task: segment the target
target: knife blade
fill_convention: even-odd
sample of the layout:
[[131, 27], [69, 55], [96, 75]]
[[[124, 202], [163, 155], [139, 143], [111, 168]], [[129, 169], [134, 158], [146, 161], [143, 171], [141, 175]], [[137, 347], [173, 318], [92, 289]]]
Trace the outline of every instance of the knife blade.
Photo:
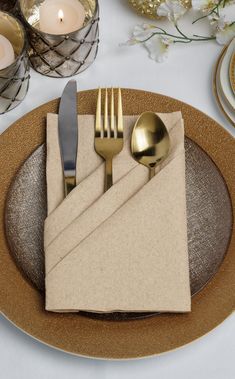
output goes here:
[[63, 92], [61, 99], [59, 108], [58, 127], [60, 148], [61, 158], [64, 175], [64, 191], [65, 197], [69, 194], [76, 185], [76, 162], [77, 158], [78, 138], [78, 132], [77, 109], [77, 86], [76, 81], [70, 80], [67, 84]]

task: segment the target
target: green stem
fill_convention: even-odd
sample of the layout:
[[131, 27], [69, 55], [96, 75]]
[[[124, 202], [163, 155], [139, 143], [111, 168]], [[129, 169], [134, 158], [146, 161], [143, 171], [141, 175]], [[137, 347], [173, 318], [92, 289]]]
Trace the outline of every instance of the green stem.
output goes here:
[[217, 38], [215, 37], [205, 37], [201, 38], [191, 39], [191, 41], [199, 42], [206, 41], [214, 40]]
[[176, 22], [174, 25], [176, 29], [179, 33], [180, 35], [186, 39], [189, 39], [179, 28]]
[[166, 32], [165, 30], [157, 26], [155, 28], [161, 31], [161, 33], [156, 32], [152, 33], [152, 36], [150, 38], [156, 34], [159, 34], [169, 36], [175, 38], [184, 39], [186, 38], [187, 40], [187, 37], [186, 36], [182, 34], [182, 38], [181, 36], [176, 36]]
[[211, 36], [213, 37], [207, 37], [195, 34], [193, 36], [198, 38], [196, 39], [205, 40], [214, 40], [216, 37]]
[[[215, 39], [215, 37], [207, 37], [194, 34], [193, 37], [197, 37], [198, 38], [194, 38], [186, 36], [180, 29], [177, 24], [178, 23], [175, 23], [175, 27], [177, 31], [178, 31], [180, 35], [184, 37], [185, 39], [190, 41], [190, 42], [194, 41], [198, 41], [207, 40]], [[176, 37], [179, 38], [183, 38], [181, 37]]]
[[144, 40], [140, 41], [143, 43], [146, 42], [152, 38], [153, 36], [157, 35], [166, 36], [174, 38], [178, 38], [183, 40], [186, 38], [176, 36], [168, 33], [164, 31], [165, 32], [156, 32], [151, 34], [151, 36], [150, 36]]
[[223, 6], [225, 6], [225, 5], [228, 0], [220, 0], [218, 4], [207, 14], [203, 16], [200, 17], [192, 22], [192, 24], [194, 24], [199, 21], [206, 18], [214, 13], [216, 13], [219, 17], [219, 7], [222, 2], [223, 2]]
[[[181, 31], [181, 36], [174, 35], [166, 32], [164, 30], [160, 32], [155, 32], [150, 35], [149, 37], [144, 40], [141, 41], [141, 43], [144, 43], [151, 39], [154, 35], [167, 36], [173, 38], [174, 38], [173, 43], [184, 43], [197, 42], [204, 41], [215, 40], [215, 37], [206, 37], [197, 35], [193, 35], [198, 38], [195, 38], [189, 37], [184, 34]], [[180, 31], [177, 25], [177, 29], [180, 33]], [[159, 28], [157, 28], [161, 30], [163, 29]]]
[[186, 43], [184, 44], [188, 43], [191, 43], [193, 41], [189, 40], [174, 40], [173, 43]]

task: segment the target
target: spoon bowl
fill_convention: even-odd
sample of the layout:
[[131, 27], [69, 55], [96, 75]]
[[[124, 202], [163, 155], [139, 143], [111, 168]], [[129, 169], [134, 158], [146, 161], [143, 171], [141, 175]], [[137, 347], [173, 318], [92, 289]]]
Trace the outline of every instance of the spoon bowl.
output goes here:
[[169, 152], [170, 146], [170, 141], [169, 134], [165, 125], [158, 115], [153, 112], [144, 112], [137, 120], [132, 133], [131, 144], [131, 151], [134, 158], [137, 162], [149, 168], [150, 172], [150, 179], [152, 179], [155, 174], [155, 170], [156, 166], [162, 162], [167, 156]]

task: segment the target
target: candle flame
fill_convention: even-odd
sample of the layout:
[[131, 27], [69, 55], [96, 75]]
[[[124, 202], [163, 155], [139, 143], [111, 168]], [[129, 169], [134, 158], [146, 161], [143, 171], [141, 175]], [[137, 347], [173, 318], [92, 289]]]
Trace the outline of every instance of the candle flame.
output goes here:
[[58, 17], [61, 23], [63, 21], [64, 15], [63, 11], [61, 8], [58, 12]]

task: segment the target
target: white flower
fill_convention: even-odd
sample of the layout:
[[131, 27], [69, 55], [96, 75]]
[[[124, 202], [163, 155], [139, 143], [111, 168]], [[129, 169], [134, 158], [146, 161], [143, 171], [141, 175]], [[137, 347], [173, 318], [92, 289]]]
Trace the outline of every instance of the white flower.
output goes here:
[[163, 62], [167, 58], [168, 54], [169, 47], [173, 40], [167, 36], [163, 35], [158, 35], [163, 31], [154, 25], [148, 24], [143, 24], [141, 25], [135, 26], [130, 40], [123, 44], [120, 45], [124, 46], [128, 46], [142, 43], [148, 51], [150, 58], [158, 62]]
[[168, 18], [168, 20], [175, 23], [187, 10], [181, 3], [179, 0], [165, 0], [165, 2], [160, 4], [158, 8], [157, 9], [157, 15], [159, 16], [163, 16]]
[[222, 20], [223, 18], [224, 23], [229, 24], [235, 22], [235, 1], [232, 2], [224, 7], [220, 8], [219, 9], [219, 15]]
[[229, 25], [235, 21], [235, 1], [224, 7], [219, 7], [218, 11], [220, 12], [218, 14], [214, 13], [213, 13], [207, 16], [209, 20], [211, 25], [215, 25], [218, 29], [223, 29], [226, 27], [225, 26]]
[[228, 25], [223, 28], [218, 30], [215, 35], [216, 37], [217, 42], [222, 45], [228, 44], [235, 36], [235, 22], [234, 24]]
[[166, 60], [168, 56], [170, 44], [172, 43], [172, 41], [169, 37], [155, 35], [150, 39], [144, 43], [144, 44], [147, 49], [149, 53], [150, 58], [158, 62], [162, 62]]
[[136, 25], [133, 30], [131, 39], [121, 45], [128, 46], [129, 46], [141, 43], [150, 38], [154, 33], [158, 31], [159, 32], [155, 26], [150, 24], [144, 24], [140, 25]]
[[137, 41], [141, 42], [147, 39], [156, 31], [156, 27], [150, 24], [141, 24], [143, 25], [139, 25], [135, 26], [134, 30], [133, 31], [133, 36]]
[[195, 10], [200, 10], [204, 12], [210, 11], [212, 9], [218, 4], [219, 0], [192, 0], [192, 8]]
[[208, 15], [208, 19], [211, 25], [218, 29], [223, 29], [226, 25], [225, 20], [224, 22], [224, 18], [218, 16], [217, 14], [213, 13], [210, 15]]
[[222, 45], [227, 44], [230, 42], [233, 37], [235, 37], [235, 0], [231, 0], [227, 5], [223, 7], [219, 7], [219, 11], [218, 14], [212, 14], [208, 16], [208, 20], [209, 18], [211, 25], [215, 26], [215, 34], [217, 42]]

